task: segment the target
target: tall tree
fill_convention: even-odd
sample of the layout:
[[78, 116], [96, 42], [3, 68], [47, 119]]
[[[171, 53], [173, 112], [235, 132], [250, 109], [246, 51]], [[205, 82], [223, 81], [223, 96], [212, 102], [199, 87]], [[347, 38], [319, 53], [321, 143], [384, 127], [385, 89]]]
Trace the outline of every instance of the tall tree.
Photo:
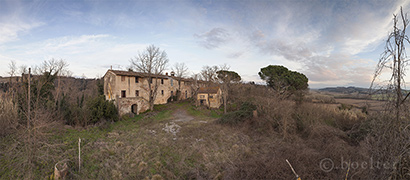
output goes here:
[[228, 96], [230, 88], [230, 84], [239, 82], [241, 79], [240, 75], [237, 73], [233, 71], [223, 70], [221, 70], [216, 72], [217, 73], [217, 77], [220, 82], [222, 86], [221, 85], [223, 99], [224, 109], [224, 113], [228, 112], [227, 111], [227, 106]]
[[295, 71], [291, 71], [286, 68], [286, 67], [278, 65], [270, 65], [268, 66], [263, 68], [262, 67], [260, 72], [258, 73], [261, 79], [265, 80], [268, 86], [270, 86], [281, 94], [288, 93], [292, 94], [296, 91], [301, 90], [306, 90], [308, 87], [308, 78], [303, 74]]
[[150, 110], [153, 110], [155, 100], [157, 95], [157, 91], [159, 86], [158, 80], [158, 76], [162, 75], [167, 66], [169, 60], [165, 51], [161, 51], [160, 48], [153, 45], [149, 45], [145, 50], [146, 51], [141, 52], [135, 57], [131, 59], [131, 65], [138, 71], [147, 74], [148, 91], [149, 97], [148, 101], [150, 106]]
[[183, 78], [187, 75], [188, 71], [188, 67], [184, 64], [186, 63], [176, 63], [175, 63], [173, 68], [172, 66], [172, 70], [175, 74], [175, 77], [177, 77], [178, 82], [177, 99], [179, 100], [181, 97], [181, 82], [182, 78]]

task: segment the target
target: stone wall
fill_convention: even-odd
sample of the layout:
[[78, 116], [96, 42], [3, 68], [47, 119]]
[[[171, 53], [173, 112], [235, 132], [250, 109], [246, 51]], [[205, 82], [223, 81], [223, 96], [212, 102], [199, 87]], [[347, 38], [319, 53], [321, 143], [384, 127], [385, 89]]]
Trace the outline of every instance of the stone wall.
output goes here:
[[[142, 112], [144, 112], [149, 109], [149, 103], [144, 99], [140, 97], [130, 97], [128, 98], [118, 98], [117, 101], [117, 105], [119, 112], [120, 115], [128, 114], [129, 113], [138, 114]], [[133, 105], [137, 107], [134, 110], [134, 112], [132, 112]]]
[[[197, 97], [198, 101], [198, 104], [200, 104], [202, 100], [203, 104], [201, 104], [211, 108], [219, 108], [221, 106], [222, 102], [222, 98], [220, 90], [219, 89], [218, 93], [214, 94], [209, 94], [209, 98], [208, 97], [208, 93], [198, 93]], [[209, 103], [208, 101], [209, 100]]]

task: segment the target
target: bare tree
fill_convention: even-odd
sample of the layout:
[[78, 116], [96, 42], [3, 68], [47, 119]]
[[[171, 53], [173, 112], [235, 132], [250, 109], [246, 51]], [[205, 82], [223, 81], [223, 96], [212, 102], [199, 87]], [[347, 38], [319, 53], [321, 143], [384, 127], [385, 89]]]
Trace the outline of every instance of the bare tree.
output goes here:
[[171, 70], [175, 73], [175, 77], [177, 77], [178, 82], [177, 99], [179, 100], [181, 97], [181, 82], [182, 78], [183, 78], [187, 75], [188, 69], [188, 67], [184, 64], [186, 63], [175, 63], [173, 68], [172, 66]]
[[56, 66], [57, 83], [57, 87], [55, 93], [55, 102], [57, 105], [57, 110], [60, 110], [60, 104], [62, 104], [58, 102], [60, 102], [61, 86], [61, 77], [63, 76], [67, 76], [71, 74], [69, 70], [67, 68], [69, 64], [65, 61], [61, 59], [60, 60], [56, 60], [52, 59], [54, 66]]
[[10, 71], [8, 72], [11, 78], [10, 77], [10, 82], [12, 78], [16, 75], [17, 69], [16, 62], [15, 61], [11, 61], [9, 64], [9, 67]]
[[15, 77], [17, 70], [16, 62], [14, 61], [12, 61], [9, 63], [9, 67], [10, 71], [8, 72], [10, 76], [8, 90], [11, 94], [13, 100], [15, 100], [14, 98], [15, 92], [15, 88], [16, 88], [14, 83], [13, 82], [13, 78]]
[[19, 72], [20, 74], [24, 74], [28, 73], [28, 69], [27, 65], [23, 65], [19, 66]]
[[406, 96], [403, 96], [403, 88], [405, 85], [404, 76], [405, 78], [405, 71], [409, 61], [406, 55], [405, 46], [410, 44], [409, 38], [406, 34], [406, 30], [409, 24], [409, 22], [401, 7], [400, 14], [393, 14], [393, 30], [389, 35], [385, 46], [385, 50], [382, 54], [377, 66], [373, 80], [371, 84], [371, 90], [377, 86], [376, 81], [384, 72], [388, 71], [391, 75], [387, 85], [382, 85], [377, 87], [387, 92], [387, 103], [385, 111], [376, 117], [372, 126], [372, 131], [368, 138], [367, 142], [370, 144], [369, 149], [372, 157], [383, 160], [385, 164], [389, 163], [393, 165], [389, 168], [381, 168], [373, 171], [375, 179], [408, 179], [409, 175], [408, 171], [410, 168], [408, 163], [410, 155], [410, 136], [409, 121], [410, 117], [407, 99], [410, 95], [410, 91]]
[[[405, 84], [404, 75], [405, 77], [405, 70], [409, 60], [406, 56], [405, 45], [410, 43], [408, 36], [406, 35], [406, 31], [409, 21], [407, 18], [407, 14], [403, 14], [403, 10], [401, 8], [400, 13], [400, 17], [396, 14], [393, 15], [393, 32], [390, 33], [386, 42], [385, 50], [382, 54], [377, 66], [375, 74], [373, 80], [371, 84], [371, 88], [374, 88], [376, 79], [380, 77], [383, 71], [387, 69], [391, 70], [391, 77], [388, 84], [387, 88], [394, 91], [394, 105], [396, 116], [396, 122], [400, 117], [401, 107], [404, 103], [407, 98], [409, 97], [410, 93], [409, 93], [403, 98], [402, 89]], [[399, 26], [403, 26], [400, 28]]]
[[227, 113], [227, 104], [230, 87], [231, 83], [236, 83], [240, 81], [241, 79], [240, 75], [233, 71], [223, 70], [219, 70], [221, 71], [217, 71], [217, 75], [219, 82], [221, 86], [222, 93], [223, 99], [224, 109], [224, 113]]
[[[166, 68], [169, 61], [169, 60], [165, 51], [161, 51], [160, 48], [153, 45], [149, 45], [144, 52], [140, 52], [137, 56], [132, 59], [131, 60], [131, 65], [138, 71], [147, 74], [149, 99], [148, 100], [148, 101], [150, 105], [150, 109], [153, 110], [154, 104], [156, 97], [159, 84], [158, 82], [158, 76], [162, 75], [162, 74]], [[151, 81], [155, 78], [157, 78], [155, 81]]]

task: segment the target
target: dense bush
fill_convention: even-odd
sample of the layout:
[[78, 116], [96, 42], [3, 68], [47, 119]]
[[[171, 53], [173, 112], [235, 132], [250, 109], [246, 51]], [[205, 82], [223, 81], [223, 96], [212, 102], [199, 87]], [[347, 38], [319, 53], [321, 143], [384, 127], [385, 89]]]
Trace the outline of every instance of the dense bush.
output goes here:
[[86, 105], [87, 108], [90, 113], [89, 116], [89, 122], [94, 124], [102, 120], [105, 120], [118, 121], [119, 118], [117, 109], [113, 103], [109, 101], [105, 100], [104, 94], [89, 100]]
[[242, 103], [239, 109], [235, 111], [224, 114], [219, 120], [218, 122], [222, 124], [236, 124], [244, 121], [247, 119], [251, 118], [253, 115], [253, 111], [256, 110], [256, 106], [249, 102], [245, 102], [243, 103]]

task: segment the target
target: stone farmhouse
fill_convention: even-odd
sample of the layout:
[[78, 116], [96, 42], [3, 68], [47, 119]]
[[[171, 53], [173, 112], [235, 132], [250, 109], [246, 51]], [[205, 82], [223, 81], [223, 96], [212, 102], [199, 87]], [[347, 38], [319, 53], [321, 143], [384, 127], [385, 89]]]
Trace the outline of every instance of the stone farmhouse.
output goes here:
[[[194, 96], [199, 87], [204, 86], [204, 84], [195, 80], [175, 77], [173, 72], [169, 75], [153, 75], [150, 79], [148, 74], [144, 73], [129, 71], [113, 70], [109, 69], [104, 76], [104, 94], [107, 100], [115, 101], [113, 103], [117, 106], [120, 116], [129, 113], [138, 114], [149, 109], [149, 90], [148, 83], [151, 83], [153, 88], [155, 81], [158, 83], [158, 87], [154, 104], [165, 104], [171, 101], [177, 100], [182, 100], [190, 98]], [[179, 87], [179, 79], [181, 83]]]
[[221, 106], [222, 102], [222, 92], [220, 88], [218, 87], [200, 87], [197, 94], [198, 103], [201, 105], [208, 106], [206, 107], [213, 108], [218, 108]]

